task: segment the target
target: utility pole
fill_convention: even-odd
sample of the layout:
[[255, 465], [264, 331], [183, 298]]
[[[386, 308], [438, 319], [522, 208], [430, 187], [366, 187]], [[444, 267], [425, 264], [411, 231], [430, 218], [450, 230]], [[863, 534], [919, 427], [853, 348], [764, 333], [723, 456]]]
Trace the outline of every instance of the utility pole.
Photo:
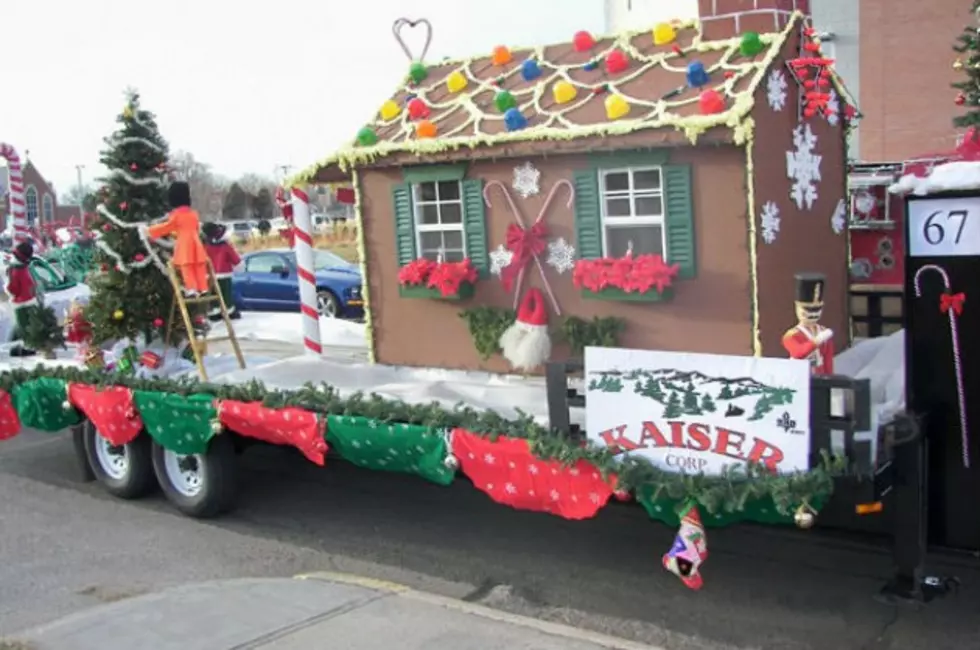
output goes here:
[[82, 172], [84, 165], [76, 164], [75, 166], [77, 177], [78, 199], [79, 223], [84, 233], [85, 226], [84, 209], [83, 205], [84, 201], [84, 194]]
[[288, 173], [292, 166], [283, 164], [284, 165], [276, 165], [274, 169], [278, 172], [281, 172], [280, 182], [288, 177]]

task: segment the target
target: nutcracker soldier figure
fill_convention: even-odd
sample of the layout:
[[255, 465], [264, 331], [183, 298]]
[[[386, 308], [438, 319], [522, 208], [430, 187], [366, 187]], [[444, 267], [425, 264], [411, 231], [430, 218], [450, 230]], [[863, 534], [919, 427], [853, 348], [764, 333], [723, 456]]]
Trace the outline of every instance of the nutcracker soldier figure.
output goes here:
[[795, 311], [798, 324], [783, 335], [782, 343], [792, 359], [806, 359], [810, 361], [813, 374], [820, 375], [828, 375], [833, 373], [833, 331], [819, 324], [824, 303], [823, 298], [826, 282], [825, 275], [812, 273], [796, 274], [796, 290]]

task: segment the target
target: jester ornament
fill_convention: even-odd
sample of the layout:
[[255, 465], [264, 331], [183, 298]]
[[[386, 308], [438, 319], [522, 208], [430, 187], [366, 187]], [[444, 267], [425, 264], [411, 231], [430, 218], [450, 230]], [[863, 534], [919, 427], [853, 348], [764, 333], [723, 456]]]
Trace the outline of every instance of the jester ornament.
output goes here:
[[707, 539], [697, 506], [689, 503], [681, 516], [680, 527], [670, 550], [663, 556], [662, 561], [664, 568], [679, 577], [685, 586], [693, 590], [700, 590], [703, 585], [703, 579], [700, 573], [700, 567], [708, 559]]
[[826, 284], [825, 275], [814, 273], [802, 273], [796, 275], [796, 287], [795, 314], [798, 322], [796, 326], [786, 332], [782, 338], [782, 344], [792, 359], [807, 359], [811, 365], [811, 370], [814, 375], [828, 375], [833, 373], [833, 361], [834, 351], [832, 330], [819, 324], [824, 304], [823, 297]]

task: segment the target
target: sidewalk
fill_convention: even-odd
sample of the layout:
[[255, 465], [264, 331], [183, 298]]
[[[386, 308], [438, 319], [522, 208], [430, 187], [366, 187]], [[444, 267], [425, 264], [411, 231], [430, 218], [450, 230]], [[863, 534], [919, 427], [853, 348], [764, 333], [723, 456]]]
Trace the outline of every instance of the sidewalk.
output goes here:
[[94, 608], [13, 636], [12, 640], [22, 641], [32, 650], [128, 650], [139, 647], [157, 650], [300, 650], [328, 647], [338, 650], [476, 650], [496, 648], [525, 648], [529, 650], [662, 650], [654, 647], [494, 610], [482, 606], [416, 591], [402, 586], [339, 574], [315, 574], [294, 579], [247, 579], [187, 585]]

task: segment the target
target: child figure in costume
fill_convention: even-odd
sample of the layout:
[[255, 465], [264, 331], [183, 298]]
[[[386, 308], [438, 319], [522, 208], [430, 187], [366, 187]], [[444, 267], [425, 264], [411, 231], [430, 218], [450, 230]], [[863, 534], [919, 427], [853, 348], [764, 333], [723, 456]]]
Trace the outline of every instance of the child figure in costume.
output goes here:
[[824, 303], [823, 298], [826, 280], [824, 275], [812, 273], [796, 274], [796, 292], [795, 311], [798, 324], [783, 335], [782, 343], [792, 359], [806, 359], [810, 361], [812, 373], [816, 375], [826, 375], [833, 374], [833, 361], [834, 351], [832, 330], [819, 324]]
[[[221, 294], [230, 317], [234, 319], [241, 318], [232, 300], [232, 277], [234, 269], [242, 260], [229, 240], [230, 231], [223, 224], [209, 222], [202, 226], [205, 242], [205, 249], [211, 261]], [[208, 313], [210, 320], [217, 320], [221, 318], [220, 305], [215, 304]]]
[[169, 187], [168, 198], [171, 209], [165, 222], [148, 227], [147, 232], [150, 238], [161, 238], [167, 236], [174, 236], [176, 240], [172, 262], [180, 274], [185, 294], [191, 298], [208, 291], [207, 280], [207, 259], [205, 250], [199, 236], [200, 222], [198, 213], [190, 207], [191, 202], [189, 185], [185, 182], [174, 182]]
[[686, 586], [694, 590], [699, 590], [703, 585], [703, 579], [699, 571], [700, 567], [708, 557], [708, 551], [705, 530], [700, 518], [697, 506], [690, 503], [683, 512], [679, 529], [672, 547], [662, 558], [663, 566], [669, 571], [677, 575]]
[[[16, 330], [14, 334], [14, 339], [22, 337], [31, 316], [31, 308], [38, 306], [35, 282], [29, 270], [29, 264], [33, 256], [33, 247], [30, 242], [26, 241], [16, 245], [12, 252], [13, 259], [7, 270], [7, 281], [5, 288], [15, 315]], [[17, 346], [11, 350], [11, 356], [31, 356], [36, 354], [35, 350], [22, 346]]]

